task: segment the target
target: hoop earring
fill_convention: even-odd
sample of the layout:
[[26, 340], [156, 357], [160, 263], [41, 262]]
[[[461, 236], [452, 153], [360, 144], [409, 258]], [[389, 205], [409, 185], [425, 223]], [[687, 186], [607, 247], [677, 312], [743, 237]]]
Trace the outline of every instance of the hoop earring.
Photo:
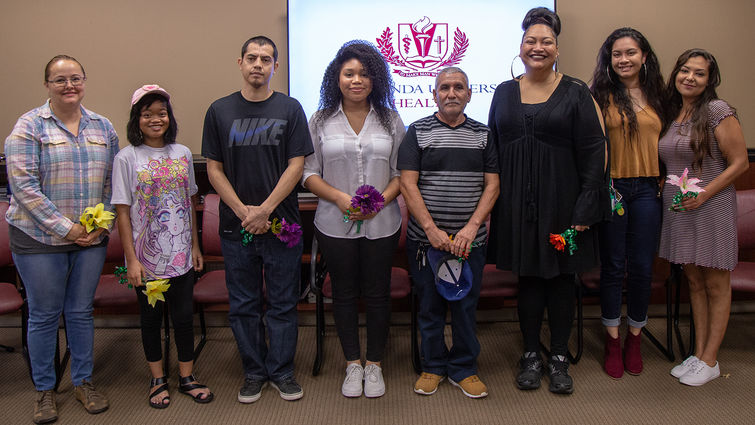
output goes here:
[[606, 65], [606, 74], [608, 78], [612, 85], [616, 85], [614, 81], [612, 79], [610, 74], [609, 65]]
[[640, 81], [643, 85], [647, 80], [647, 76], [648, 78], [647, 71], [647, 67], [645, 63], [643, 63], [642, 66], [642, 70], [644, 73], [644, 82], [642, 78], [640, 78]]
[[514, 75], [513, 68], [514, 63], [518, 57], [519, 58], [521, 59], [519, 55], [517, 55], [512, 59], [510, 67], [510, 73], [512, 77], [512, 79], [516, 79], [517, 77]]
[[558, 56], [556, 56], [554, 68], [555, 72], [558, 73], [559, 71], [559, 67]]

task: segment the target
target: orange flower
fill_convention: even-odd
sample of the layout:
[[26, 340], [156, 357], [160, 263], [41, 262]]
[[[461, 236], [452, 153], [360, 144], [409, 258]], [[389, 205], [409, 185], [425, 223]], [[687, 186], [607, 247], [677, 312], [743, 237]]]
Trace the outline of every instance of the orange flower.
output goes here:
[[559, 251], [564, 251], [566, 242], [564, 238], [561, 234], [553, 234], [551, 233], [549, 237], [550, 243]]

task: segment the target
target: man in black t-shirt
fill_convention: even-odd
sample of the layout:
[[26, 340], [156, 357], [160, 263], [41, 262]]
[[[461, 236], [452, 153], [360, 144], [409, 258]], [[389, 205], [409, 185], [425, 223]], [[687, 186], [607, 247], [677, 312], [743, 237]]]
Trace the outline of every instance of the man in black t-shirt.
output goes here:
[[[302, 389], [295, 380], [293, 363], [298, 331], [296, 306], [299, 294], [301, 242], [290, 248], [269, 231], [273, 218], [284, 219], [288, 223], [300, 223], [297, 195], [294, 189], [302, 174], [305, 156], [313, 152], [305, 115], [299, 102], [270, 88], [271, 77], [278, 68], [278, 51], [272, 40], [261, 35], [248, 40], [243, 46], [238, 62], [243, 79], [242, 89], [216, 101], [208, 108], [204, 123], [202, 155], [207, 158], [208, 177], [215, 191], [220, 195], [219, 226], [230, 306], [229, 319], [240, 353], [245, 375], [244, 383], [238, 395], [238, 402], [251, 403], [258, 400], [268, 380], [285, 400], [296, 400], [303, 396]], [[268, 307], [263, 310], [263, 268]], [[254, 234], [251, 242], [243, 242], [242, 233]], [[266, 342], [265, 322], [269, 339], [269, 348]]]
[[[485, 222], [499, 194], [498, 157], [486, 126], [466, 116], [464, 110], [471, 97], [467, 76], [460, 68], [452, 67], [441, 70], [436, 78], [433, 94], [439, 112], [411, 124], [399, 149], [397, 167], [401, 172], [401, 191], [412, 217], [407, 228], [407, 255], [419, 300], [418, 322], [421, 334], [422, 372], [414, 387], [416, 394], [433, 395], [446, 377], [468, 397], [477, 398], [488, 396], [487, 388], [477, 375], [477, 358], [481, 350], [476, 335], [476, 312], [485, 261], [487, 231]], [[454, 258], [464, 258], [464, 268], [468, 265], [472, 275], [471, 290], [460, 299], [448, 300], [436, 290], [435, 264], [430, 261], [427, 252], [431, 249], [452, 254]], [[444, 336], [447, 309], [451, 309], [452, 346], [449, 351]]]

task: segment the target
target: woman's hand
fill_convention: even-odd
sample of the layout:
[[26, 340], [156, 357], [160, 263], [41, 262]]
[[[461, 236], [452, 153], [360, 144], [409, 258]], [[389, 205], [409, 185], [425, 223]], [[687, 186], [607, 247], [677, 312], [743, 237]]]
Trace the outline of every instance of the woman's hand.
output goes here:
[[351, 201], [352, 197], [347, 194], [341, 191], [335, 202], [340, 211], [345, 215], [349, 214], [348, 210], [351, 208]]
[[80, 238], [87, 235], [86, 230], [82, 225], [78, 223], [74, 223], [73, 226], [66, 236], [65, 239], [69, 241], [76, 242]]
[[192, 249], [192, 254], [193, 266], [196, 272], [203, 270], [203, 256], [200, 249], [198, 244], [193, 244]]
[[586, 225], [573, 225], [570, 227], [576, 230], [576, 231], [581, 232], [587, 230], [589, 230], [590, 227]]
[[90, 246], [98, 240], [100, 236], [105, 230], [104, 228], [97, 228], [90, 233], [86, 233], [74, 241], [76, 244], [83, 247], [87, 247]]
[[692, 197], [685, 199], [679, 204], [674, 205], [673, 207], [675, 211], [688, 211], [696, 209], [700, 207], [709, 197], [708, 192], [703, 191], [698, 193], [696, 197]]
[[370, 214], [365, 215], [359, 212], [355, 212], [357, 213], [350, 213], [349, 216], [349, 220], [354, 221], [359, 221], [368, 220], [374, 218], [378, 213], [379, 212], [374, 212]]
[[132, 261], [128, 262], [127, 273], [128, 284], [129, 284], [135, 287], [143, 286], [146, 284], [142, 281], [147, 278], [146, 277], [143, 267], [139, 261]]

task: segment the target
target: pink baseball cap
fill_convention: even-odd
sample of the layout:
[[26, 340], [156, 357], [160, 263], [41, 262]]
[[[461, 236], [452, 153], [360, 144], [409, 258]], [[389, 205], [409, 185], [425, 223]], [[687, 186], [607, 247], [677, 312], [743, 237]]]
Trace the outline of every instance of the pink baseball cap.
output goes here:
[[148, 94], [154, 93], [158, 93], [165, 97], [169, 101], [170, 97], [169, 93], [158, 85], [154, 84], [144, 85], [135, 91], [132, 96], [131, 102], [131, 106], [135, 105], [141, 98]]

